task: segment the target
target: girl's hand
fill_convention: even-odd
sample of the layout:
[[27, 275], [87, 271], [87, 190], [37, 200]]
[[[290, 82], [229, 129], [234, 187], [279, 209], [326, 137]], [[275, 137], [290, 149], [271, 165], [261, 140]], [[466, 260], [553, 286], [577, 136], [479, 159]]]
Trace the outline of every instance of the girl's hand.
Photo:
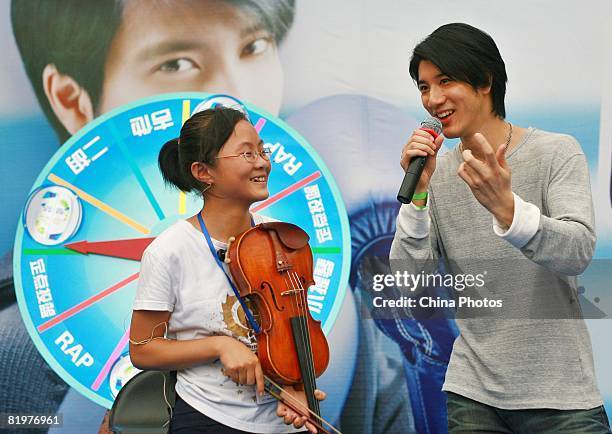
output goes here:
[[[283, 403], [279, 401], [277, 408], [277, 415], [283, 418], [285, 424], [289, 425], [292, 424], [296, 428], [300, 428], [305, 425], [306, 428], [312, 433], [317, 433], [318, 431], [316, 427], [311, 422], [307, 422], [308, 418], [309, 417], [299, 414]], [[294, 407], [304, 409], [304, 414], [307, 413], [308, 406], [306, 396], [304, 391], [297, 391], [291, 386], [283, 386], [283, 391], [281, 395], [286, 401]], [[321, 401], [326, 398], [326, 393], [317, 389], [315, 392], [315, 396], [317, 400]], [[293, 397], [294, 398], [287, 398], [287, 394]]]
[[223, 373], [238, 384], [252, 385], [256, 384], [257, 394], [261, 396], [264, 392], [264, 375], [257, 355], [250, 350], [247, 346], [235, 338], [228, 337], [223, 340], [219, 346], [219, 357], [223, 367]]

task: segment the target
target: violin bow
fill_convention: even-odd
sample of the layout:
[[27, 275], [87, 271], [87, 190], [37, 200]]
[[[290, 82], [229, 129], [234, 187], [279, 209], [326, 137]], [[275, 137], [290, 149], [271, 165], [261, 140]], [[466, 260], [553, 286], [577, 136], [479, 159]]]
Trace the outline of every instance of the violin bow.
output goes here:
[[[314, 412], [295, 397], [283, 389], [282, 387], [266, 376], [264, 376], [266, 383], [273, 386], [276, 389], [274, 390], [266, 385], [265, 390], [278, 400], [290, 408], [297, 413], [308, 417], [308, 421], [314, 425], [321, 434], [330, 434], [330, 432], [324, 426], [324, 425], [328, 426], [331, 430], [337, 434], [343, 434], [329, 422]], [[280, 395], [284, 394], [294, 403], [290, 403]]]

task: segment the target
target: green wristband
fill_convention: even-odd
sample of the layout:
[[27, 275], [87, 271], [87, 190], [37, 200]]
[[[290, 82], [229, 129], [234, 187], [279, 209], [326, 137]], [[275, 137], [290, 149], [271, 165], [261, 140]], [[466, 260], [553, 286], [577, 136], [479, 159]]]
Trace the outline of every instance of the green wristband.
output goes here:
[[426, 190], [425, 192], [414, 194], [412, 197], [413, 200], [426, 200], [428, 197], [428, 193]]

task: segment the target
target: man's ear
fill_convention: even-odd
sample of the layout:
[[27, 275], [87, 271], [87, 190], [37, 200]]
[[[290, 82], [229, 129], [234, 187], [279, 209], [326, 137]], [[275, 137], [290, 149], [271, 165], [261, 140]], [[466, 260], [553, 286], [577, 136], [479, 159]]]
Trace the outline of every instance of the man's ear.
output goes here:
[[493, 77], [492, 74], [489, 74], [488, 78], [488, 82], [487, 84], [482, 86], [480, 89], [484, 94], [488, 94], [491, 92], [492, 86]]
[[62, 73], [57, 70], [56, 66], [52, 64], [47, 64], [44, 69], [42, 76], [44, 91], [51, 107], [57, 118], [71, 135], [75, 133], [94, 118], [94, 112], [91, 99], [87, 92], [70, 76]]

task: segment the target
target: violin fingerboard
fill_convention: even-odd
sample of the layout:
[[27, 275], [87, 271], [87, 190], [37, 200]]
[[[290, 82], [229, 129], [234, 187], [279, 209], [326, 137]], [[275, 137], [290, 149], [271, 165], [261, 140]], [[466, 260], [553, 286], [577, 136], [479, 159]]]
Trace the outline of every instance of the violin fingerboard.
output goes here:
[[316, 378], [308, 324], [306, 316], [295, 316], [290, 319], [297, 354], [305, 392], [309, 408], [320, 417], [320, 411], [319, 402], [316, 398], [314, 392], [316, 388]]

